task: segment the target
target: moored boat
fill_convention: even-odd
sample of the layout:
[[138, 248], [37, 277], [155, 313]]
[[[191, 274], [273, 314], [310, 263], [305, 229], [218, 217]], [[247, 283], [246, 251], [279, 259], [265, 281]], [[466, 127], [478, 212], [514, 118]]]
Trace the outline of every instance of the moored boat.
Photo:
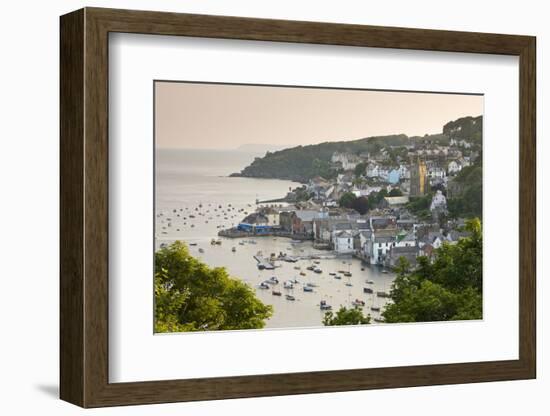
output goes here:
[[359, 299], [355, 299], [352, 303], [353, 306], [357, 308], [358, 307], [364, 307], [366, 302]]
[[327, 304], [325, 300], [322, 300], [320, 303], [320, 309], [323, 310], [331, 310], [332, 308], [332, 306], [328, 304]]

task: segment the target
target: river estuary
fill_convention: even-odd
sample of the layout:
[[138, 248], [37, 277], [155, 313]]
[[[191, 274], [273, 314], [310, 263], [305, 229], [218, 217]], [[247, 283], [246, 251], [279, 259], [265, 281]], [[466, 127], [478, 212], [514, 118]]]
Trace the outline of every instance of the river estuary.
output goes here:
[[[323, 313], [319, 307], [321, 301], [325, 301], [336, 310], [341, 306], [352, 307], [352, 303], [357, 299], [365, 302], [364, 312], [377, 319], [386, 300], [376, 296], [377, 291], [389, 291], [395, 276], [391, 273], [382, 273], [378, 268], [365, 266], [358, 260], [350, 256], [336, 257], [333, 252], [316, 250], [309, 241], [298, 243], [282, 237], [260, 237], [240, 239], [220, 238], [221, 245], [211, 245], [211, 241], [221, 229], [237, 225], [246, 214], [254, 211], [256, 199], [263, 200], [279, 198], [300, 184], [281, 180], [242, 178], [229, 178], [228, 174], [239, 171], [253, 160], [255, 154], [235, 151], [171, 150], [159, 149], [156, 155], [156, 187], [155, 244], [157, 249], [162, 245], [178, 240], [189, 243], [191, 254], [210, 266], [225, 267], [232, 276], [243, 280], [253, 287], [258, 297], [265, 303], [274, 306], [274, 315], [266, 324], [266, 328], [314, 327], [322, 325]], [[266, 257], [272, 253], [283, 253], [295, 257], [321, 257], [318, 259], [304, 259], [294, 263], [278, 261], [276, 270], [258, 270], [254, 255], [261, 251]], [[274, 276], [281, 282], [269, 289], [258, 288], [259, 284]], [[283, 281], [298, 279], [293, 289], [283, 289]], [[313, 265], [321, 269], [323, 273], [315, 273], [305, 268]], [[374, 294], [366, 294], [362, 291], [366, 287], [372, 288]], [[309, 283], [313, 292], [304, 292], [303, 287]], [[272, 296], [272, 289], [281, 292], [282, 296]], [[292, 294], [296, 300], [286, 300], [285, 294]], [[351, 272], [351, 277], [346, 277], [337, 271]]]

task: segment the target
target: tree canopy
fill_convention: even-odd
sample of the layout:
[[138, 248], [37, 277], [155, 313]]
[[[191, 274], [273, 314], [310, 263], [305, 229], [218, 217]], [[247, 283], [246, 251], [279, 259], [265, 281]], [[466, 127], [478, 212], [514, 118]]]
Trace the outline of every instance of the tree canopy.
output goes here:
[[184, 243], [177, 241], [155, 253], [155, 332], [205, 331], [210, 330], [253, 329], [264, 327], [266, 321], [272, 314], [272, 307], [261, 302], [250, 287], [240, 280], [230, 277], [225, 268], [211, 268], [190, 255], [187, 247]]
[[355, 166], [354, 173], [356, 177], [359, 177], [365, 174], [365, 172], [367, 165], [365, 162], [360, 162]]
[[353, 207], [357, 198], [354, 194], [350, 192], [346, 192], [340, 197], [339, 202], [340, 207], [350, 208], [354, 208]]
[[410, 266], [404, 258], [399, 259], [397, 269], [397, 276], [394, 281], [390, 295], [393, 302], [387, 306], [383, 313], [384, 320], [389, 323], [404, 322], [419, 322], [482, 319], [482, 241], [481, 222], [477, 219], [468, 220], [465, 229], [469, 232], [470, 236], [459, 240], [456, 244], [443, 243], [442, 247], [436, 250], [433, 262], [426, 257], [418, 257], [418, 266], [415, 270], [411, 270]]
[[348, 325], [352, 325], [369, 324], [371, 319], [369, 315], [364, 316], [362, 310], [353, 308], [348, 309], [344, 307], [340, 307], [340, 308], [335, 314], [331, 311], [327, 311], [324, 316], [323, 323], [326, 326]]
[[[453, 180], [457, 183], [460, 192], [448, 200], [447, 203], [450, 216], [455, 218], [460, 217], [470, 218], [482, 216], [482, 167], [478, 164], [465, 167], [459, 172]], [[481, 158], [479, 158], [479, 163], [481, 163]]]

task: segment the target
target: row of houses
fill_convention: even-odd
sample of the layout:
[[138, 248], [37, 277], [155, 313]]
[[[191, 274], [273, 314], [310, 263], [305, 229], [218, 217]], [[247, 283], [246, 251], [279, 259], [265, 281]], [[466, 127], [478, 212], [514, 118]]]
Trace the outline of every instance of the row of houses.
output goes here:
[[411, 265], [415, 266], [417, 257], [423, 255], [430, 257], [435, 249], [439, 248], [445, 242], [453, 244], [467, 234], [455, 231], [443, 235], [437, 224], [429, 224], [419, 223], [414, 219], [398, 219], [394, 216], [385, 215], [366, 218], [352, 219], [344, 217], [334, 218], [314, 218], [312, 226], [315, 241], [328, 246], [338, 254], [353, 254], [370, 264], [394, 267], [400, 257], [406, 258]]

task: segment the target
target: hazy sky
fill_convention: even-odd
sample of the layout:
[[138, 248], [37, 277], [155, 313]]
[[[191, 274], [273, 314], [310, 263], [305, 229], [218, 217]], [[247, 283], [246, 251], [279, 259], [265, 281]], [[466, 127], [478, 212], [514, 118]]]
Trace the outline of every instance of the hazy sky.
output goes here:
[[483, 114], [483, 96], [466, 95], [307, 88], [274, 87], [164, 82], [156, 82], [156, 121], [156, 146], [175, 148], [230, 149], [246, 144], [294, 145], [319, 143], [325, 141], [351, 140], [371, 136], [393, 134], [421, 135], [440, 132], [445, 123], [463, 116], [477, 116]]

